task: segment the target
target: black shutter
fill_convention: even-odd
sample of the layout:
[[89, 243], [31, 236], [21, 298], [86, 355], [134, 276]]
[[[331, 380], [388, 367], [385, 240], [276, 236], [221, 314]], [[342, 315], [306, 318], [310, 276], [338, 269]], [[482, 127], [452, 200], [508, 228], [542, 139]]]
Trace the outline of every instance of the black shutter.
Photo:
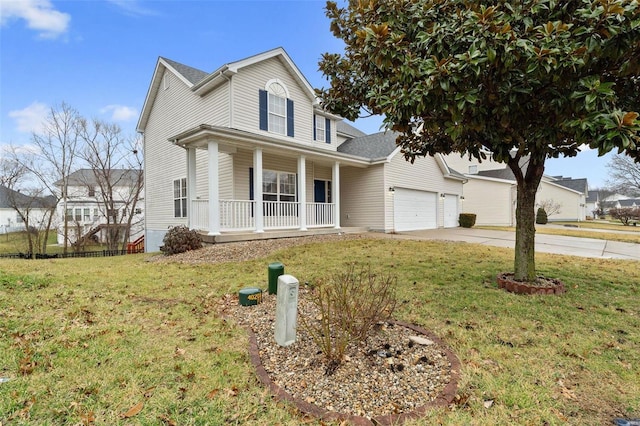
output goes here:
[[253, 167], [249, 168], [249, 198], [250, 200], [254, 200], [254, 184]]
[[263, 90], [259, 90], [259, 126], [260, 130], [268, 130], [268, 98], [267, 92]]
[[326, 118], [325, 125], [325, 129], [326, 135], [325, 139], [326, 143], [331, 143], [331, 123], [330, 119]]
[[294, 105], [293, 100], [287, 98], [287, 136], [292, 137], [294, 137]]
[[313, 118], [313, 140], [317, 140], [316, 131], [316, 116], [314, 113]]

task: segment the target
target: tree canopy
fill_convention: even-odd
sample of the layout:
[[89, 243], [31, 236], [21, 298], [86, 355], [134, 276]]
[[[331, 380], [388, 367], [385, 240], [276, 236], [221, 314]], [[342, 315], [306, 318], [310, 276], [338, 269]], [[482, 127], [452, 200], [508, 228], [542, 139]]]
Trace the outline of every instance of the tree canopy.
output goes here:
[[506, 163], [515, 175], [518, 187], [515, 275], [517, 279], [534, 279], [534, 200], [547, 158], [576, 156], [581, 146], [588, 145], [602, 155], [614, 149], [640, 162], [640, 63], [640, 5], [637, 0], [593, 0], [571, 1], [541, 0], [504, 1], [414, 0], [351, 0], [344, 8], [329, 0], [326, 7], [333, 34], [345, 42], [343, 54], [327, 53], [322, 56], [319, 69], [329, 78], [330, 88], [317, 90], [323, 105], [331, 111], [354, 121], [363, 109], [383, 116], [386, 128], [399, 132], [398, 142], [407, 160], [426, 155], [457, 153], [483, 160], [490, 156], [496, 161]]

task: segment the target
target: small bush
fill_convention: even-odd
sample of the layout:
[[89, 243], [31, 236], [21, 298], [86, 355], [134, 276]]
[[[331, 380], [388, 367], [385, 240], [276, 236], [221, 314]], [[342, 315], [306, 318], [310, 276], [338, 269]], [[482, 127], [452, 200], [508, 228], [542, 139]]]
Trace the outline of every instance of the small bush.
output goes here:
[[394, 290], [397, 279], [389, 275], [378, 275], [372, 272], [370, 268], [356, 272], [354, 265], [350, 265], [346, 272], [336, 274], [328, 280], [317, 283], [311, 294], [311, 302], [317, 307], [319, 316], [312, 318], [301, 313], [301, 325], [305, 329], [322, 352], [327, 362], [326, 370], [327, 374], [332, 374], [342, 361], [346, 350], [350, 344], [365, 341], [372, 331], [375, 325], [390, 318], [395, 308], [396, 302]]
[[182, 253], [191, 250], [202, 248], [202, 242], [197, 232], [189, 229], [185, 226], [180, 225], [180, 226], [171, 227], [163, 239], [163, 245], [159, 249], [166, 255], [172, 255]]
[[536, 224], [547, 224], [548, 222], [548, 217], [546, 211], [542, 208], [538, 208], [536, 216]]
[[461, 213], [459, 216], [459, 223], [461, 227], [470, 228], [474, 226], [476, 221], [476, 214], [470, 213]]

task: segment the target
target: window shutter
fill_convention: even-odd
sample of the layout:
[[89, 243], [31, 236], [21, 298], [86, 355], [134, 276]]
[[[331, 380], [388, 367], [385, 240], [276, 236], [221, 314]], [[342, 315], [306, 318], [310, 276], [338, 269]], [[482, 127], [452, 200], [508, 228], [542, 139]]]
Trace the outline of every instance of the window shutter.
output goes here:
[[260, 130], [268, 130], [268, 97], [267, 99], [268, 93], [264, 90], [259, 90], [259, 126]]
[[317, 140], [316, 131], [316, 116], [314, 113], [313, 118], [313, 140]]
[[331, 123], [330, 119], [326, 118], [325, 125], [325, 129], [326, 135], [325, 139], [326, 143], [331, 143]]
[[250, 200], [254, 200], [254, 186], [253, 167], [249, 168], [249, 198]]
[[293, 100], [287, 98], [287, 136], [292, 137], [294, 137], [294, 111]]

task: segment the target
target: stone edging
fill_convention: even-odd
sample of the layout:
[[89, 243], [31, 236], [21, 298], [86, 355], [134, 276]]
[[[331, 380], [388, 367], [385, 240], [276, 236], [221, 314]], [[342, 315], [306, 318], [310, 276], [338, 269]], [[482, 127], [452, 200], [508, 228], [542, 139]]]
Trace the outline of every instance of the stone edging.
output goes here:
[[543, 286], [516, 281], [512, 279], [514, 273], [501, 273], [497, 275], [497, 283], [498, 287], [512, 293], [519, 294], [563, 294], [566, 290], [562, 281], [556, 279], [544, 278], [554, 283], [552, 286]]
[[454, 400], [457, 390], [461, 364], [457, 357], [443, 341], [432, 333], [420, 327], [399, 321], [389, 321], [392, 323], [412, 330], [427, 337], [439, 345], [443, 350], [450, 364], [450, 380], [438, 397], [413, 411], [403, 413], [380, 416], [370, 419], [360, 416], [329, 411], [314, 404], [309, 403], [293, 396], [273, 382], [262, 364], [256, 337], [252, 330], [248, 328], [249, 338], [249, 353], [251, 360], [255, 367], [258, 378], [278, 400], [292, 403], [301, 412], [319, 419], [331, 421], [335, 420], [346, 421], [356, 426], [383, 425], [396, 425], [401, 424], [405, 421], [423, 416], [431, 408], [450, 405]]

